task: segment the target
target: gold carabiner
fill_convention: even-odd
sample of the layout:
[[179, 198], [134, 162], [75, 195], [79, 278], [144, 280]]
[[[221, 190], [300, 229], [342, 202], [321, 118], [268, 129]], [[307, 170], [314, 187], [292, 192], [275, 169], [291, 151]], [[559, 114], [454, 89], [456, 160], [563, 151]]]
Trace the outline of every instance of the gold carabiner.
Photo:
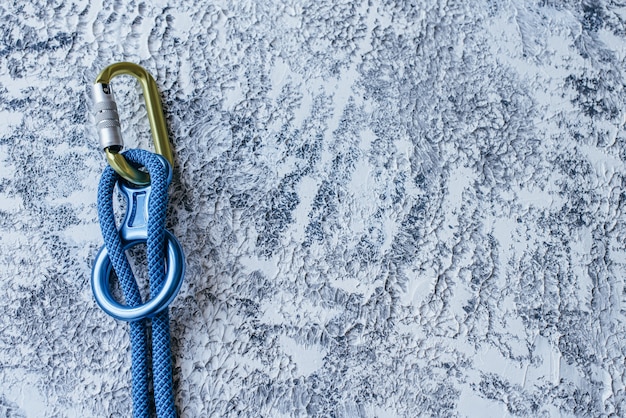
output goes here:
[[149, 185], [150, 181], [149, 175], [145, 172], [139, 170], [129, 164], [120, 152], [123, 147], [120, 124], [114, 97], [109, 85], [110, 80], [119, 75], [132, 75], [140, 82], [143, 92], [153, 140], [156, 152], [166, 158], [173, 168], [173, 156], [168, 138], [166, 125], [159, 95], [155, 80], [145, 69], [136, 64], [128, 62], [118, 62], [110, 65], [102, 70], [96, 79], [94, 86], [94, 95], [96, 115], [96, 120], [101, 146], [104, 150], [109, 164], [118, 174], [128, 181], [139, 186]]

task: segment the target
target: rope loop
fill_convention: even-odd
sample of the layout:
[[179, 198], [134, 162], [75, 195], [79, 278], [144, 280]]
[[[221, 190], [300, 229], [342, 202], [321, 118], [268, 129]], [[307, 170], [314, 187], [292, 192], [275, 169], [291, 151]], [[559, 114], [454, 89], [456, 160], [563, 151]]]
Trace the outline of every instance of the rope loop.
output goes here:
[[[97, 303], [113, 317], [130, 322], [131, 328], [133, 389], [133, 417], [138, 418], [150, 417], [151, 413], [148, 378], [148, 356], [146, 318], [151, 318], [152, 332], [152, 355], [154, 402], [158, 418], [176, 416], [173, 390], [168, 305], [173, 300], [181, 286], [184, 273], [184, 259], [181, 246], [173, 235], [165, 229], [168, 189], [172, 176], [170, 164], [162, 156], [143, 150], [135, 149], [124, 152], [127, 161], [137, 168], [145, 167], [150, 175], [151, 183], [147, 186], [138, 186], [127, 183], [110, 167], [106, 167], [100, 182], [98, 192], [98, 210], [100, 225], [105, 244], [98, 255], [92, 274], [92, 287]], [[144, 241], [147, 247], [147, 260], [151, 299], [144, 303], [139, 292], [139, 287], [124, 251]], [[113, 192], [116, 184], [127, 199], [127, 210], [125, 218], [119, 230], [116, 226], [113, 208]], [[114, 270], [123, 293], [126, 305], [122, 305], [113, 298], [110, 291], [111, 275]]]

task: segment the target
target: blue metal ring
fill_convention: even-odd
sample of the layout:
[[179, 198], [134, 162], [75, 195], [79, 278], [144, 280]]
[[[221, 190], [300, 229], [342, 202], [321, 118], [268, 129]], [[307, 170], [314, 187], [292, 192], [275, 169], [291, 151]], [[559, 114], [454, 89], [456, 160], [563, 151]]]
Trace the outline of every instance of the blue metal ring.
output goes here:
[[[154, 316], [169, 306], [179, 291], [183, 281], [185, 266], [182, 247], [176, 238], [169, 231], [165, 230], [165, 236], [167, 244], [166, 262], [167, 270], [165, 281], [160, 292], [148, 301], [138, 306], [130, 307], [121, 304], [114, 299], [111, 293], [110, 284], [113, 271], [107, 249], [103, 246], [96, 258], [92, 272], [92, 288], [95, 299], [99, 306], [109, 315], [120, 320], [131, 322]], [[146, 239], [136, 239], [124, 243], [123, 251], [125, 251], [138, 244], [146, 242]]]

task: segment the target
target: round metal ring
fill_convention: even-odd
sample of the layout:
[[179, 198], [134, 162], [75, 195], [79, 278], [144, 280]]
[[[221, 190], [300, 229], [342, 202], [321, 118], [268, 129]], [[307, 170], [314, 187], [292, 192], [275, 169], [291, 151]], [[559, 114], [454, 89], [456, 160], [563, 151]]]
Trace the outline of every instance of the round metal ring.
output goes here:
[[[179, 242], [167, 229], [165, 235], [167, 244], [166, 261], [167, 271], [164, 284], [160, 292], [148, 301], [140, 305], [132, 307], [123, 305], [113, 298], [110, 286], [113, 269], [106, 247], [103, 246], [96, 258], [92, 272], [92, 290], [97, 303], [109, 315], [120, 320], [131, 322], [154, 316], [168, 306], [176, 296], [182, 284], [185, 266], [183, 252]], [[125, 251], [138, 244], [146, 241], [144, 238], [126, 242], [124, 246]]]

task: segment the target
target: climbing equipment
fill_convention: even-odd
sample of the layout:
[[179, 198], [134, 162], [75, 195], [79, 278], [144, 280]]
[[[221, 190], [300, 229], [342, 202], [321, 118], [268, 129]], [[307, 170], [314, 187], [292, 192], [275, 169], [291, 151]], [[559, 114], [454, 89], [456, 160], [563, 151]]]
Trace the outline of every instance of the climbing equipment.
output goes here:
[[127, 62], [119, 62], [108, 66], [97, 76], [94, 86], [94, 93], [96, 117], [96, 123], [100, 138], [100, 143], [105, 152], [109, 164], [120, 176], [136, 185], [149, 185], [149, 176], [128, 164], [123, 155], [119, 153], [123, 145], [117, 107], [109, 85], [110, 80], [116, 76], [125, 74], [134, 76], [140, 83], [144, 94], [147, 113], [156, 152], [166, 158], [173, 168], [173, 156], [168, 139], [166, 126], [156, 83], [153, 77], [143, 68], [133, 63]]
[[[110, 166], [106, 168], [100, 181], [98, 192], [98, 211], [100, 226], [105, 244], [97, 255], [93, 268], [91, 285], [97, 304], [108, 314], [117, 319], [130, 322], [130, 336], [132, 349], [133, 403], [133, 417], [138, 418], [150, 417], [152, 408], [149, 393], [149, 381], [147, 321], [151, 320], [152, 340], [152, 367], [154, 407], [159, 418], [176, 416], [173, 389], [168, 306], [177, 294], [182, 283], [185, 268], [182, 248], [173, 234], [165, 229], [168, 195], [167, 190], [172, 178], [173, 157], [167, 136], [167, 131], [155, 81], [145, 69], [133, 63], [123, 62], [109, 65], [98, 76], [94, 85], [96, 120], [101, 145], [105, 152]], [[121, 154], [123, 144], [117, 108], [109, 83], [112, 78], [121, 74], [133, 75], [139, 80], [143, 90], [156, 153], [134, 148]], [[146, 243], [148, 271], [151, 298], [144, 303], [125, 252], [140, 243]], [[116, 185], [126, 199], [126, 215], [120, 227], [116, 227], [113, 206], [113, 193]], [[126, 304], [122, 304], [113, 297], [111, 289], [113, 271], [117, 276]]]
[[[96, 120], [101, 146], [105, 151], [110, 167], [105, 168], [98, 190], [98, 210], [100, 225], [105, 243], [95, 261], [92, 274], [92, 289], [97, 303], [107, 313], [115, 318], [130, 322], [132, 351], [133, 399], [133, 416], [137, 418], [150, 417], [152, 408], [150, 403], [147, 331], [147, 318], [151, 318], [152, 332], [152, 372], [155, 410], [158, 417], [176, 417], [174, 401], [170, 341], [168, 306], [180, 289], [184, 272], [184, 260], [182, 248], [176, 239], [165, 227], [167, 200], [167, 190], [172, 178], [173, 159], [157, 88], [153, 77], [143, 68], [133, 63], [123, 62], [110, 65], [99, 74], [94, 85]], [[112, 78], [122, 74], [135, 76], [142, 86], [155, 147], [157, 154], [142, 150], [130, 150], [122, 154], [123, 143], [117, 107], [109, 83]], [[146, 242], [151, 299], [143, 304], [137, 283], [125, 253], [130, 247]], [[127, 203], [126, 216], [118, 231], [115, 224], [112, 197], [116, 183], [126, 198]], [[111, 276], [114, 270], [125, 298], [126, 305], [116, 302], [111, 293]], [[141, 171], [142, 166], [149, 172]]]

